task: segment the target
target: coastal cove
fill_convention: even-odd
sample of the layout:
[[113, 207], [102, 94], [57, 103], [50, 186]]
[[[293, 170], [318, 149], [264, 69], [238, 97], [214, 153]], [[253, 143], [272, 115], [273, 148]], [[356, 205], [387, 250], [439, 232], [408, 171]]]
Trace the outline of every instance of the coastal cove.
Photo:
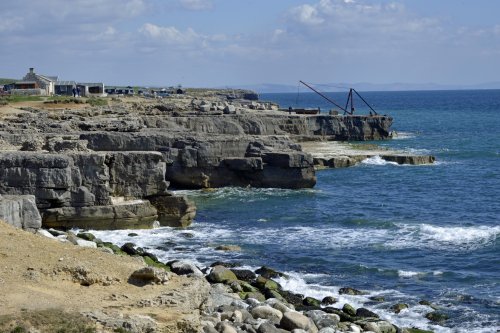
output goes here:
[[[434, 165], [402, 166], [373, 157], [351, 168], [321, 170], [316, 173], [317, 183], [313, 189], [292, 190], [241, 188], [225, 188], [212, 191], [180, 191], [196, 203], [198, 214], [193, 224], [187, 229], [164, 228], [137, 231], [138, 236], [131, 238], [128, 231], [95, 231], [100, 238], [120, 244], [131, 241], [152, 251], [162, 260], [188, 259], [205, 266], [215, 261], [234, 262], [253, 269], [264, 264], [289, 274], [293, 278], [279, 281], [284, 287], [311, 296], [338, 295], [338, 288], [348, 286], [368, 291], [370, 296], [384, 296], [385, 302], [374, 303], [367, 297], [340, 298], [338, 306], [347, 301], [357, 307], [362, 305], [399, 325], [431, 329], [437, 332], [494, 332], [500, 328], [499, 244], [500, 150], [500, 91], [490, 91], [400, 92], [364, 94], [378, 112], [394, 118], [393, 130], [399, 134], [393, 140], [376, 142], [380, 147], [436, 156], [437, 161]], [[431, 309], [417, 303], [421, 300], [428, 300], [447, 313], [450, 319], [438, 325], [429, 322], [423, 315]], [[283, 107], [295, 106], [296, 94], [263, 94], [260, 99], [276, 102]], [[304, 94], [298, 107], [330, 108], [314, 95]], [[214, 249], [223, 243], [241, 246], [241, 251], [223, 252]], [[396, 314], [389, 309], [398, 302], [408, 303], [409, 309]]]

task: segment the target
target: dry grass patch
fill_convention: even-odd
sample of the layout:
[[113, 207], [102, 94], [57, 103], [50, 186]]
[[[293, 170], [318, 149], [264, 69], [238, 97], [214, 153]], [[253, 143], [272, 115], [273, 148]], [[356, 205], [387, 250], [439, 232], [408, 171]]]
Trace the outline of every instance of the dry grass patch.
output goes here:
[[47, 309], [49, 310], [32, 311], [24, 310], [20, 313], [15, 315], [0, 315], [0, 333], [24, 333], [33, 332], [33, 329], [41, 333], [95, 333], [97, 332], [95, 324], [89, 319], [77, 313], [69, 313], [56, 309]]

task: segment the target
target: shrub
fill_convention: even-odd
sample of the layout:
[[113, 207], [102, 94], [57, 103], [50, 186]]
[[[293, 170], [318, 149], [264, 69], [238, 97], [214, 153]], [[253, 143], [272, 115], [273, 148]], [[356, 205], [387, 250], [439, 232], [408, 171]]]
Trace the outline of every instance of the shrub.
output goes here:
[[106, 99], [100, 98], [98, 98], [92, 97], [88, 99], [87, 102], [89, 104], [92, 106], [104, 106], [108, 105], [108, 101]]

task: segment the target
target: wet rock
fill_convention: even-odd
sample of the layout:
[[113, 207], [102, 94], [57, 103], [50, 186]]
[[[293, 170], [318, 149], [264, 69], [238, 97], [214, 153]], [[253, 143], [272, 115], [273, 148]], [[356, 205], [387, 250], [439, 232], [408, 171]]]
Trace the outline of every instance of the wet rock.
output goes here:
[[311, 306], [320, 307], [321, 303], [320, 301], [312, 297], [307, 297], [303, 299], [303, 304], [307, 306]]
[[222, 266], [215, 266], [207, 277], [207, 280], [212, 283], [229, 283], [233, 281], [236, 281], [237, 279], [236, 275], [229, 269]]
[[133, 243], [128, 242], [123, 245], [122, 246], [120, 249], [127, 254], [133, 256], [135, 255], [140, 256], [144, 255], [144, 252], [142, 248], [136, 247], [137, 246]]
[[439, 323], [442, 323], [449, 319], [449, 316], [446, 314], [442, 312], [436, 311], [425, 314], [425, 318], [433, 322]]
[[356, 317], [371, 318], [379, 318], [379, 316], [375, 313], [365, 308], [358, 308], [356, 311], [355, 315]]
[[231, 252], [236, 252], [241, 251], [241, 247], [237, 245], [220, 245], [216, 247], [215, 250]]
[[256, 278], [256, 274], [250, 270], [235, 269], [231, 269], [231, 271], [235, 274], [238, 279], [239, 280], [248, 282], [252, 281]]
[[244, 281], [238, 280], [239, 281], [234, 281], [237, 282], [239, 284], [242, 289], [242, 291], [249, 292], [256, 292], [260, 291], [258, 289], [254, 287], [250, 284]]
[[280, 285], [276, 282], [268, 278], [262, 277], [264, 276], [258, 276], [256, 280], [254, 285], [262, 291], [269, 290], [278, 290], [282, 289]]
[[418, 302], [420, 303], [418, 304], [428, 306], [435, 310], [438, 310], [439, 308], [438, 306], [431, 303], [431, 302], [424, 300], [422, 300]]
[[286, 274], [282, 273], [268, 267], [264, 266], [263, 266], [255, 271], [255, 273], [256, 273], [267, 279], [271, 279], [281, 277], [286, 277]]
[[93, 241], [97, 238], [91, 233], [87, 232], [80, 232], [82, 233], [78, 233], [77, 236], [78, 237], [85, 240], [89, 241]]
[[357, 318], [346, 313], [339, 309], [331, 307], [326, 307], [322, 309], [324, 311], [331, 314], [335, 314], [339, 316], [341, 322], [355, 322]]
[[348, 287], [344, 287], [339, 289], [339, 294], [342, 295], [346, 294], [347, 295], [364, 295], [365, 293], [359, 290], [352, 288]]
[[326, 296], [326, 298], [325, 296], [321, 302], [322, 305], [330, 305], [334, 304], [338, 301], [335, 297], [331, 296]]
[[242, 265], [238, 263], [229, 263], [218, 261], [216, 261], [210, 265], [210, 267], [221, 266], [228, 268], [232, 268], [237, 267]]
[[385, 301], [385, 297], [381, 296], [373, 296], [369, 298], [371, 300], [375, 302], [383, 302]]
[[402, 333], [435, 333], [432, 331], [428, 330], [424, 330], [416, 328], [403, 328], [402, 331]]
[[275, 290], [266, 289], [264, 293], [266, 299], [276, 299], [282, 302], [286, 303], [286, 301], [281, 295], [279, 291]]
[[426, 164], [431, 164], [435, 162], [435, 158], [434, 156], [426, 155], [382, 155], [381, 158], [387, 161], [391, 162], [395, 162], [399, 164], [421, 165]]
[[396, 313], [400, 313], [403, 310], [408, 308], [408, 305], [403, 303], [398, 303], [392, 306], [391, 305], [391, 310]]
[[294, 305], [295, 306], [302, 305], [302, 303], [304, 296], [300, 294], [296, 294], [289, 291], [282, 290], [281, 289], [280, 294], [286, 301], [287, 302]]
[[342, 309], [343, 312], [351, 316], [356, 316], [356, 309], [349, 304], [347, 303], [345, 303]]

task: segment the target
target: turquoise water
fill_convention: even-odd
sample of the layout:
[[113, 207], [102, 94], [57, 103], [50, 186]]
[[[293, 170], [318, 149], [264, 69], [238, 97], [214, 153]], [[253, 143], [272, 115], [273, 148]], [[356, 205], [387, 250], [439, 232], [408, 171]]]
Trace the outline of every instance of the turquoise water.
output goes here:
[[[184, 258], [203, 264], [219, 260], [237, 262], [252, 268], [264, 264], [291, 273], [292, 279], [280, 281], [288, 288], [315, 297], [338, 294], [338, 288], [348, 286], [368, 291], [368, 296], [340, 297], [339, 307], [348, 302], [356, 306], [366, 306], [398, 325], [432, 329], [439, 332], [496, 332], [500, 325], [500, 90], [483, 91], [405, 92], [372, 92], [362, 94], [378, 112], [394, 117], [393, 129], [399, 134], [397, 139], [376, 143], [390, 148], [435, 155], [438, 163], [428, 166], [399, 166], [374, 158], [352, 168], [323, 170], [317, 173], [318, 183], [314, 189], [303, 190], [253, 189], [228, 188], [209, 193], [185, 191], [198, 205], [198, 215], [192, 227], [183, 231], [166, 228], [140, 232], [140, 236], [133, 239], [127, 238], [127, 232], [95, 232], [103, 238], [120, 243], [131, 241], [150, 248], [163, 259]], [[331, 108], [316, 94], [301, 94], [297, 102], [297, 94], [263, 94], [260, 99], [275, 101], [283, 107], [293, 106]], [[417, 302], [424, 299], [430, 301], [451, 317], [441, 325], [431, 324], [423, 315], [432, 309]], [[236, 244], [242, 247], [242, 252], [222, 253], [213, 249], [218, 244]], [[410, 309], [397, 315], [388, 310], [396, 302], [409, 303]], [[381, 303], [370, 302], [369, 296], [383, 295], [386, 301]], [[329, 96], [345, 104], [345, 94], [334, 93]], [[361, 107], [357, 112], [368, 113]]]

